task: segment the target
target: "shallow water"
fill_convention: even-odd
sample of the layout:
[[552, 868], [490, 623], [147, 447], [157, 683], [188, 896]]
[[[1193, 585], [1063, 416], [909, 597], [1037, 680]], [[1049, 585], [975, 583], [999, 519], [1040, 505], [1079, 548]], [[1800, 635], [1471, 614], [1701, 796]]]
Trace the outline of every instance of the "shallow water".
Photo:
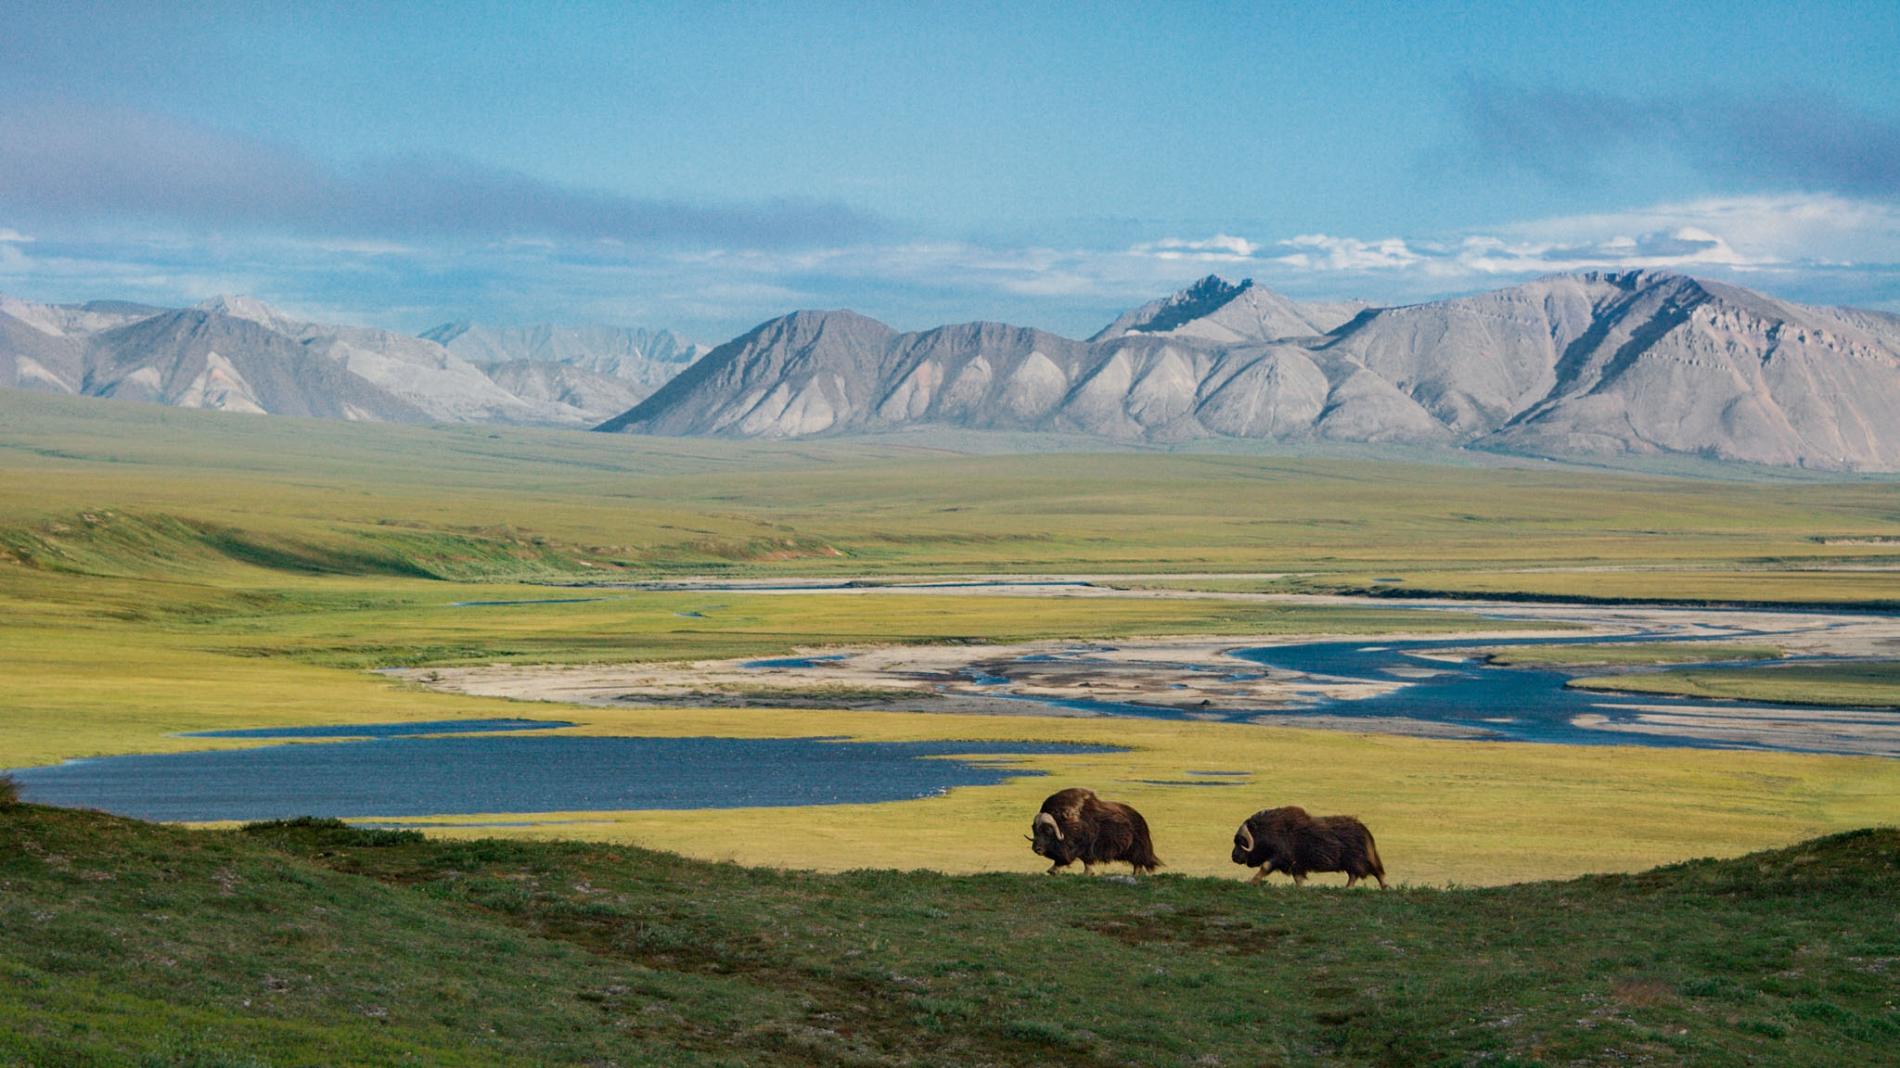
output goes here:
[[745, 662], [742, 666], [749, 669], [802, 669], [813, 668], [824, 662], [839, 661], [845, 659], [845, 654], [832, 654], [828, 655], [801, 656], [763, 659]]
[[[1712, 716], [1727, 713], [1774, 713], [1793, 721], [1816, 721], [1830, 711], [1826, 708], [1649, 695], [1624, 695], [1567, 688], [1571, 675], [1549, 669], [1489, 665], [1480, 658], [1441, 660], [1420, 656], [1440, 651], [1511, 646], [1731, 640], [1749, 635], [1737, 631], [1710, 638], [1643, 633], [1618, 636], [1538, 637], [1503, 639], [1354, 640], [1290, 644], [1235, 650], [1233, 657], [1272, 669], [1332, 679], [1403, 684], [1380, 697], [1321, 699], [1294, 707], [1247, 707], [1225, 702], [1202, 709], [1006, 693], [1007, 678], [969, 670], [965, 675], [988, 688], [988, 695], [1107, 716], [1245, 722], [1262, 715], [1294, 720], [1303, 715], [1366, 719], [1373, 730], [1377, 721], [1398, 719], [1449, 726], [1487, 739], [1589, 745], [1629, 745], [1682, 748], [1747, 748], [1799, 752], [1865, 752], [1869, 749], [1854, 743], [1803, 745], [1782, 741], [1766, 734], [1754, 741], [1675, 733], [1610, 729], [1653, 709], [1675, 710]], [[1723, 666], [1751, 669], [1815, 658], [1786, 658], [1779, 661], [1720, 661], [1651, 669], [1663, 671]], [[1861, 709], [1866, 721], [1900, 728], [1900, 709], [1889, 713]], [[1236, 681], [1259, 675], [1203, 665], [1183, 664], [1182, 671], [1219, 672]], [[1038, 654], [1023, 661], [1088, 663], [1087, 655], [1072, 658]], [[1579, 726], [1572, 720], [1583, 715], [1604, 716], [1604, 726]]]
[[45, 804], [95, 808], [137, 818], [172, 821], [257, 820], [299, 816], [392, 818], [458, 814], [795, 806], [882, 802], [933, 796], [954, 787], [987, 785], [1043, 773], [1014, 766], [1006, 758], [1025, 754], [1117, 752], [1116, 747], [1038, 743], [960, 741], [903, 743], [850, 742], [827, 739], [642, 738], [552, 735], [520, 736], [492, 733], [423, 737], [393, 733], [368, 740], [94, 759], [13, 771], [24, 799]]
[[[1309, 713], [1350, 717], [1400, 717], [1481, 729], [1500, 739], [1556, 743], [1735, 748], [1735, 743], [1664, 734], [1645, 734], [1576, 726], [1570, 720], [1585, 713], [1605, 716], [1611, 723], [1631, 721], [1641, 708], [1679, 708], [1707, 713], [1725, 710], [1782, 712], [1791, 715], [1813, 714], [1815, 708], [1647, 695], [1626, 696], [1568, 688], [1569, 674], [1537, 667], [1506, 667], [1487, 664], [1482, 659], [1428, 660], [1415, 655], [1443, 650], [1516, 645], [1605, 644], [1605, 638], [1572, 639], [1448, 640], [1395, 641], [1373, 646], [1364, 641], [1297, 644], [1236, 651], [1235, 656], [1270, 667], [1329, 677], [1406, 683], [1385, 695], [1356, 699], [1327, 700], [1279, 714]], [[1399, 676], [1392, 671], [1421, 668], [1437, 673], [1426, 677]], [[1673, 640], [1650, 634], [1620, 640]], [[1767, 661], [1746, 661], [1732, 666], [1755, 667]]]

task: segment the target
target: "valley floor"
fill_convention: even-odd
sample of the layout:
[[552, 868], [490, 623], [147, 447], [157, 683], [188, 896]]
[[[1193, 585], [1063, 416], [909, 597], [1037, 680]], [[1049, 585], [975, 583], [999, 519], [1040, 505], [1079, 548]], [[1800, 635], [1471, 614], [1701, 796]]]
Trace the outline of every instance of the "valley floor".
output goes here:
[[[1021, 833], [1043, 795], [1080, 783], [1143, 809], [1172, 872], [1232, 876], [1227, 843], [1241, 818], [1282, 802], [1357, 814], [1376, 829], [1393, 876], [1411, 885], [1486, 884], [1640, 868], [1696, 855], [1732, 855], [1833, 831], [1890, 822], [1900, 808], [1900, 760], [1774, 753], [1440, 740], [1353, 732], [1176, 719], [1069, 718], [795, 708], [523, 703], [512, 693], [436, 693], [363, 670], [414, 649], [430, 660], [543, 660], [551, 651], [596, 658], [652, 657], [649, 668], [418, 667], [409, 676], [453, 687], [462, 679], [598, 678], [604, 695], [645, 669], [663, 677], [680, 658], [721, 650], [736, 660], [788, 654], [822, 636], [848, 648], [883, 642], [885, 658], [989, 651], [983, 644], [940, 644], [959, 633], [1152, 645], [1124, 634], [1199, 632], [1230, 637], [1178, 639], [1200, 649], [1324, 634], [1358, 634], [1371, 643], [1429, 626], [1442, 634], [1500, 634], [1470, 612], [1260, 600], [971, 596], [599, 592], [595, 598], [537, 602], [532, 590], [501, 586], [422, 589], [385, 582], [338, 602], [327, 599], [260, 614], [207, 611], [178, 620], [20, 634], [11, 712], [0, 724], [0, 766], [117, 754], [283, 745], [266, 739], [183, 737], [189, 731], [521, 717], [573, 721], [564, 738], [842, 738], [882, 743], [1025, 743], [1024, 753], [1006, 758], [1019, 777], [907, 801], [791, 807], [495, 812], [308, 810], [423, 827], [440, 836], [507, 835], [632, 843], [712, 860], [833, 870], [878, 867], [970, 872], [1035, 870]], [[1041, 742], [1116, 746], [1126, 751], [1070, 754], [1026, 751]], [[462, 608], [477, 589], [498, 605]]]
[[[1122, 757], [1023, 753], [1020, 779], [901, 803], [810, 809], [538, 814], [580, 822], [501, 829], [629, 841], [751, 863], [1024, 871], [1035, 863], [1019, 839], [1024, 816], [1053, 787], [1081, 781], [1152, 809], [1175, 870], [1223, 873], [1226, 836], [1252, 809], [1285, 801], [1362, 815], [1380, 832], [1402, 880], [1489, 883], [1643, 867], [1695, 855], [1730, 855], [1895, 818], [1900, 764], [1881, 759], [1436, 740], [1241, 724], [852, 711], [880, 682], [838, 684], [802, 709], [760, 708], [749, 676], [705, 707], [580, 708], [432, 691], [371, 672], [397, 667], [451, 674], [476, 665], [645, 664], [658, 679], [684, 663], [782, 657], [813, 648], [1009, 646], [1044, 642], [1113, 644], [1160, 636], [1214, 647], [1308, 637], [1499, 631], [1482, 602], [1433, 611], [1335, 593], [1443, 588], [1534, 596], [1831, 601], [1859, 610], [1898, 600], [1896, 483], [1736, 471], [1695, 478], [1472, 460], [1457, 466], [1279, 455], [958, 451], [954, 443], [895, 440], [768, 445], [467, 428], [406, 428], [247, 418], [0, 393], [0, 766], [41, 765], [71, 758], [259, 746], [257, 739], [183, 737], [207, 730], [554, 715], [597, 735], [1111, 742], [1132, 748]], [[1045, 576], [1040, 585], [864, 590], [903, 576]], [[1881, 616], [1825, 632], [1834, 650], [1891, 657]], [[1243, 786], [1182, 785], [1210, 769]], [[507, 813], [464, 814], [446, 824], [506, 821]], [[854, 582], [855, 594], [800, 587]]]
[[[1900, 805], [1900, 761], [1878, 757], [1444, 739], [1202, 720], [870, 711], [885, 680], [834, 680], [799, 709], [755, 701], [753, 669], [728, 669], [718, 701], [553, 703], [430, 689], [457, 678], [596, 673], [608, 698], [628, 668], [678, 680], [683, 666], [877, 648], [890, 658], [1081, 645], [1218, 650], [1328, 634], [1370, 644], [1409, 634], [1501, 634], [1487, 600], [1432, 609], [1352, 594], [1468, 596], [1834, 606], [1858, 622], [1772, 639], [1782, 653], [1843, 652], [1890, 663], [1900, 517], [1895, 482], [1727, 472], [1696, 478], [1475, 460], [1447, 465], [1253, 454], [991, 454], [917, 441], [754, 444], [250, 418], [0, 394], [0, 768], [127, 754], [257, 750], [275, 740], [187, 735], [230, 729], [547, 718], [578, 739], [836, 739], [933, 745], [934, 758], [988, 760], [1002, 780], [894, 802], [569, 812], [336, 812], [428, 827], [428, 838], [324, 825], [197, 831], [27, 805], [0, 809], [0, 1062], [159, 1065], [444, 1064], [1493, 1063], [1839, 1064], [1871, 1060], [1894, 1043], [1894, 836]], [[1255, 809], [1284, 802], [1365, 818], [1401, 888], [1387, 893], [1248, 888], [1227, 857], [1234, 826]], [[1042, 877], [1022, 833], [1043, 796], [1073, 783], [1137, 804], [1150, 818], [1167, 875], [1138, 882]], [[746, 588], [967, 575], [1090, 576], [1104, 587], [836, 591]], [[1872, 670], [1837, 683], [1876, 703], [1891, 682]], [[1018, 681], [1082, 690], [1046, 666]]]

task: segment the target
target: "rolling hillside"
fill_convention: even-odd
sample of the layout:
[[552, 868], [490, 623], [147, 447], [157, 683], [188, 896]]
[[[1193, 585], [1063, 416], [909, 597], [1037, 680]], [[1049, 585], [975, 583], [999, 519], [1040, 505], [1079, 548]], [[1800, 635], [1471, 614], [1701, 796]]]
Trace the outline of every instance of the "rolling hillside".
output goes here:
[[1146, 879], [862, 872], [831, 876], [707, 864], [618, 845], [439, 840], [307, 822], [198, 833], [80, 812], [0, 804], [0, 982], [0, 1060], [33, 1064], [292, 1066], [397, 1063], [651, 1065], [1038, 1065], [1605, 1063], [1839, 1065], [1883, 1063], [1900, 1035], [1891, 976], [1900, 885], [1900, 838], [1892, 830], [1851, 833], [1733, 860], [1692, 862], [1645, 873], [1479, 890], [1340, 891], [1165, 876]]

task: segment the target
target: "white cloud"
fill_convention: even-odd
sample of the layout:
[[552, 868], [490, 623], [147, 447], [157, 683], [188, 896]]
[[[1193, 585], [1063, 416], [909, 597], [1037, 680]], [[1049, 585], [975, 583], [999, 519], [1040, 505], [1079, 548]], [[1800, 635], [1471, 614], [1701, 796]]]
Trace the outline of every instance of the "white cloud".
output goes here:
[[35, 239], [14, 229], [0, 226], [0, 244], [9, 243], [32, 243]]
[[1257, 244], [1244, 238], [1221, 233], [1207, 239], [1193, 240], [1172, 237], [1133, 246], [1130, 251], [1165, 260], [1202, 260], [1218, 262], [1231, 262], [1247, 260], [1255, 256], [1259, 249]]
[[1297, 235], [1277, 244], [1294, 251], [1272, 258], [1275, 262], [1302, 269], [1331, 270], [1366, 270], [1409, 267], [1421, 259], [1420, 254], [1412, 250], [1403, 239], [1394, 237], [1373, 241], [1319, 234]]
[[1900, 307], [1900, 206], [1824, 195], [1707, 199], [1618, 212], [1527, 220], [1468, 232], [1367, 238], [1335, 234], [1174, 236], [1108, 249], [945, 241], [871, 242], [791, 248], [652, 249], [587, 241], [385, 245], [275, 238], [91, 235], [70, 242], [42, 232], [35, 244], [0, 240], [0, 289], [56, 300], [123, 297], [158, 303], [189, 303], [218, 292], [251, 292], [282, 306], [320, 309], [331, 319], [420, 328], [450, 318], [485, 317], [510, 321], [614, 321], [673, 327], [713, 342], [796, 307], [853, 307], [908, 329], [974, 318], [1002, 319], [1074, 334], [1089, 332], [1121, 310], [1174, 290], [1207, 273], [1255, 280], [1298, 297], [1409, 301], [1504, 285], [1542, 274], [1589, 269], [1644, 268], [1728, 276], [1795, 300]]
[[1716, 266], [1742, 269], [1772, 264], [1772, 260], [1752, 260], [1736, 252], [1721, 236], [1693, 226], [1682, 226], [1670, 231], [1653, 231], [1631, 235], [1614, 233], [1573, 243], [1513, 240], [1487, 235], [1468, 236], [1429, 265], [1435, 274], [1518, 275], [1619, 268], [1682, 270]]
[[1591, 214], [1536, 220], [1500, 228], [1500, 232], [1532, 240], [1575, 242], [1603, 234], [1668, 231], [1690, 228], [1715, 236], [1734, 249], [1739, 260], [1758, 263], [1900, 263], [1900, 206], [1889, 202], [1824, 195], [1777, 195], [1716, 198], [1662, 204], [1625, 212]]
[[[1495, 283], [1509, 278], [1594, 269], [1644, 269], [1738, 273], [1771, 271], [1800, 276], [1843, 270], [1891, 274], [1900, 285], [1900, 205], [1828, 195], [1779, 195], [1720, 198], [1662, 204], [1629, 211], [1536, 219], [1451, 236], [1363, 238], [1314, 232], [1262, 243], [1238, 238], [1226, 260], [1270, 283], [1293, 285], [1339, 275], [1381, 280], [1409, 291], [1436, 284], [1440, 289]], [[1129, 253], [1153, 255], [1155, 250], [1197, 244], [1172, 240], [1134, 246]], [[1118, 253], [1102, 253], [1095, 260], [1114, 260]]]

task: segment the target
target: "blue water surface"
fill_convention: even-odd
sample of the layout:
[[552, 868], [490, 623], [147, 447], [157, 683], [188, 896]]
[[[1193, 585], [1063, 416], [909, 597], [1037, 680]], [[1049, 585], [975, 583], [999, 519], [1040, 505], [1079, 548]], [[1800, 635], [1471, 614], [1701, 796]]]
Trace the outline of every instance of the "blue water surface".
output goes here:
[[1039, 772], [1010, 765], [1006, 758], [1025, 754], [1118, 752], [1117, 747], [1046, 743], [959, 741], [886, 743], [816, 739], [642, 738], [491, 733], [419, 737], [399, 734], [367, 740], [91, 759], [12, 771], [26, 800], [53, 805], [95, 808], [136, 818], [171, 821], [260, 820], [305, 815], [342, 818], [538, 812], [800, 806], [883, 802], [931, 796], [955, 787], [989, 785]]

